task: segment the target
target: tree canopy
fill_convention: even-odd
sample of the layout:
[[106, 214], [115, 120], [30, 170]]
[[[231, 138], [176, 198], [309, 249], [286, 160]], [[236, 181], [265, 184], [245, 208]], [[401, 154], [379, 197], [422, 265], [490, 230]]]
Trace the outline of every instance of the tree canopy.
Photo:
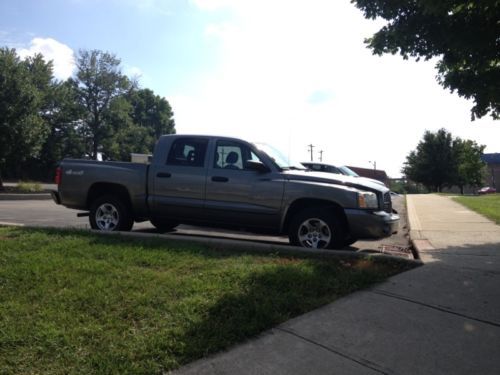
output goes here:
[[415, 182], [422, 184], [432, 191], [440, 192], [444, 186], [459, 186], [463, 194], [463, 187], [467, 185], [477, 186], [481, 184], [484, 164], [481, 160], [481, 156], [485, 146], [479, 145], [474, 141], [457, 138], [453, 138], [452, 134], [444, 129], [441, 129], [435, 133], [426, 130], [422, 139], [417, 146], [416, 150], [410, 152], [406, 159], [402, 172], [407, 178]]
[[406, 59], [410, 56], [427, 60], [434, 57], [439, 59], [437, 64], [438, 82], [444, 87], [456, 92], [461, 96], [474, 101], [474, 105], [471, 110], [471, 119], [480, 118], [489, 113], [496, 120], [500, 115], [500, 30], [498, 23], [500, 16], [500, 2], [496, 0], [439, 0], [350, 0], [364, 13], [365, 17], [373, 19], [380, 17], [389, 22], [370, 38], [365, 41], [375, 54], [381, 55], [385, 53], [400, 54]]
[[130, 153], [151, 153], [157, 138], [163, 134], [176, 133], [172, 109], [166, 99], [159, 96], [149, 89], [141, 89], [121, 73], [120, 60], [113, 54], [97, 50], [79, 52], [77, 59], [77, 69], [74, 76], [65, 81], [55, 81], [51, 62], [46, 62], [41, 54], [21, 60], [14, 49], [0, 48], [0, 186], [2, 175], [12, 178], [48, 178], [57, 163], [64, 157], [95, 157], [101, 152], [114, 160], [130, 161]]
[[75, 80], [76, 86], [77, 97], [85, 113], [83, 120], [83, 124], [88, 132], [90, 145], [91, 157], [96, 158], [103, 139], [111, 136], [109, 125], [106, 120], [108, 116], [112, 100], [117, 97], [124, 95], [127, 90], [131, 89], [131, 83], [127, 77], [121, 73], [120, 66], [120, 61], [115, 55], [98, 50], [80, 50], [77, 59], [77, 71]]
[[47, 99], [52, 76], [52, 63], [45, 63], [41, 55], [36, 55], [21, 62], [14, 49], [0, 48], [0, 170], [6, 170], [12, 173], [18, 173], [26, 161], [31, 158], [36, 158], [39, 154], [48, 131], [44, 116], [46, 112]]

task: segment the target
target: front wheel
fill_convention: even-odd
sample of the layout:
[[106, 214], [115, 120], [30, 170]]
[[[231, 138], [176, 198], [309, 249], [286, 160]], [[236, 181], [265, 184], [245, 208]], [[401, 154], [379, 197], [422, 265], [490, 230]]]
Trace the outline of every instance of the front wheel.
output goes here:
[[344, 246], [345, 231], [340, 222], [334, 214], [327, 209], [311, 207], [301, 211], [292, 218], [290, 225], [289, 238], [292, 245], [309, 248], [324, 249], [340, 249]]
[[123, 203], [120, 199], [113, 196], [103, 196], [98, 198], [91, 204], [89, 220], [92, 229], [104, 231], [130, 231], [133, 225], [133, 218], [127, 205]]

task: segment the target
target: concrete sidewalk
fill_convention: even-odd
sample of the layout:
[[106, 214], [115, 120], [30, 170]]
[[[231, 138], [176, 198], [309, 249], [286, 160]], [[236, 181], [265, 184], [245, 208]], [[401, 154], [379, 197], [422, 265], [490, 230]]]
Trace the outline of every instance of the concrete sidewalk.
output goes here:
[[445, 197], [434, 195], [408, 196], [408, 210], [411, 233], [426, 265], [394, 277], [371, 289], [353, 294], [324, 307], [291, 320], [250, 341], [237, 346], [230, 350], [196, 362], [178, 370], [179, 374], [480, 374], [498, 374], [500, 370], [500, 227]]

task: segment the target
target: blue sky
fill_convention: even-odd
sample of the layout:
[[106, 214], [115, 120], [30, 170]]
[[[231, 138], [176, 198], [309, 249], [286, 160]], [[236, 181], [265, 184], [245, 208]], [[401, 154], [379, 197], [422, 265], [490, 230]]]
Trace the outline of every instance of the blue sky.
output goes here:
[[408, 152], [415, 147], [425, 131], [445, 127], [456, 136], [474, 140], [487, 146], [486, 152], [500, 152], [500, 125], [487, 118], [471, 123], [469, 110], [473, 104], [441, 88], [435, 81], [435, 61], [423, 62], [405, 61], [397, 56], [373, 56], [362, 42], [384, 23], [367, 19], [347, 0], [87, 0], [1, 0], [0, 5], [0, 44], [16, 48], [22, 57], [38, 51], [54, 61], [56, 76], [64, 79], [72, 73], [74, 55], [80, 49], [100, 49], [115, 53], [122, 61], [123, 72], [130, 75], [140, 74], [140, 84], [167, 98], [173, 107], [178, 132], [229, 135], [275, 144], [294, 159], [309, 160], [307, 145], [313, 143], [317, 151], [322, 150], [325, 162], [370, 168], [373, 160], [393, 177], [397, 176]]
[[198, 76], [205, 74], [217, 63], [217, 40], [207, 41], [204, 32], [205, 27], [224, 18], [228, 11], [204, 12], [188, 1], [78, 0], [42, 0], [18, 1], [14, 0], [0, 2], [2, 42], [23, 48], [35, 37], [52, 38], [68, 46], [76, 52], [80, 49], [100, 49], [115, 53], [122, 61], [125, 68], [136, 67], [142, 71], [149, 86], [156, 91], [162, 91], [164, 95], [182, 88], [197, 80]]

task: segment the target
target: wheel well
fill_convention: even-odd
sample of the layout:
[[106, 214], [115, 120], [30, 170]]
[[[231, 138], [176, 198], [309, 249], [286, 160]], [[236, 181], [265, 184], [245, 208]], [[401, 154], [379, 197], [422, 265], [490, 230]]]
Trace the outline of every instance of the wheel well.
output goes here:
[[130, 208], [132, 207], [131, 202], [130, 195], [127, 189], [123, 186], [118, 184], [106, 183], [96, 183], [90, 187], [87, 197], [87, 208], [89, 208], [94, 200], [101, 196], [106, 195], [111, 195], [120, 198], [124, 204], [125, 204]]
[[294, 215], [302, 210], [306, 208], [315, 207], [325, 208], [331, 210], [341, 222], [345, 229], [347, 234], [349, 232], [349, 228], [346, 216], [343, 208], [337, 203], [330, 201], [323, 200], [319, 199], [300, 199], [293, 202], [288, 209], [283, 225], [282, 229], [282, 233], [288, 233], [291, 220]]

